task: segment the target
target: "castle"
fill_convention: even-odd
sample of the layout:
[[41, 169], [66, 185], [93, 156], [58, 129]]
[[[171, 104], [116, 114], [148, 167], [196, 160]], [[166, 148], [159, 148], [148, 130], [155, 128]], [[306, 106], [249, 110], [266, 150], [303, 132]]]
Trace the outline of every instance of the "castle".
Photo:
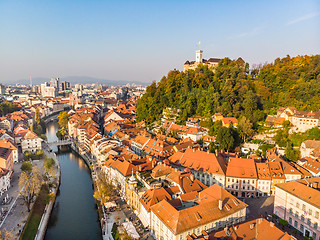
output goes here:
[[207, 60], [203, 59], [202, 57], [203, 51], [201, 50], [197, 50], [196, 53], [196, 61], [189, 61], [187, 60], [184, 64], [184, 71], [191, 70], [195, 70], [197, 66], [201, 63], [204, 65], [208, 65], [209, 68], [215, 68], [218, 64], [221, 59], [215, 58], [211, 58]]

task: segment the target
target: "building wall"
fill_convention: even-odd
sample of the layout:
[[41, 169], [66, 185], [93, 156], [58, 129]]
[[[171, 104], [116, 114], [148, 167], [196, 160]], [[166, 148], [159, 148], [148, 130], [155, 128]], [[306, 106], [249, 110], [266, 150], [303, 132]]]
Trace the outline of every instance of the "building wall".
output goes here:
[[274, 214], [281, 218], [286, 220], [292, 226], [299, 231], [303, 233], [305, 237], [308, 231], [313, 239], [320, 239], [320, 231], [319, 227], [320, 223], [319, 217], [320, 211], [319, 207], [316, 207], [306, 202], [298, 197], [283, 190], [277, 187], [275, 189]]
[[259, 180], [258, 178], [257, 185], [257, 191], [258, 196], [269, 196], [270, 194], [271, 184], [271, 180]]
[[13, 155], [12, 150], [11, 152], [7, 159], [1, 158], [0, 156], [0, 167], [5, 169], [9, 169], [7, 170], [12, 171], [14, 166], [13, 157]]
[[238, 197], [256, 197], [257, 189], [257, 179], [253, 178], [243, 178], [227, 176], [226, 179], [226, 188], [229, 192]]
[[35, 138], [37, 139], [21, 139], [21, 143], [22, 151], [23, 153], [27, 151], [34, 152], [32, 153], [36, 152], [37, 149], [41, 149], [41, 139], [39, 138]]
[[2, 175], [0, 178], [0, 195], [2, 195], [9, 189], [10, 185], [10, 178], [11, 172], [9, 172], [5, 175]]

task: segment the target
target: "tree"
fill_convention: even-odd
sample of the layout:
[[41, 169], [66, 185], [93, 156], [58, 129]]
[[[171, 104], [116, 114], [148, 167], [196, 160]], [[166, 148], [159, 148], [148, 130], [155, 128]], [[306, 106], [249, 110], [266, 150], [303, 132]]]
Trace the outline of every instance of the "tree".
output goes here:
[[102, 202], [100, 203], [103, 204], [106, 202], [110, 201], [113, 195], [114, 187], [111, 182], [107, 175], [104, 173], [100, 172], [98, 175], [96, 182], [96, 187], [93, 197], [94, 195], [94, 198]]
[[279, 147], [286, 147], [288, 142], [289, 142], [288, 136], [288, 131], [285, 129], [279, 129], [276, 134], [274, 138], [274, 139], [276, 143]]
[[67, 129], [68, 127], [69, 115], [67, 111], [63, 111], [58, 115], [57, 119], [58, 117], [58, 121], [60, 128], [64, 128]]
[[229, 151], [233, 149], [237, 146], [239, 145], [239, 137], [237, 131], [236, 131], [231, 127], [229, 128], [225, 127], [221, 127], [217, 135], [216, 141], [219, 143], [219, 148], [224, 150]]
[[41, 116], [40, 115], [40, 111], [38, 107], [35, 111], [35, 121], [38, 127], [40, 124]]
[[222, 122], [219, 120], [220, 121], [215, 121], [211, 126], [209, 129], [209, 133], [207, 133], [211, 136], [215, 136], [219, 133], [218, 132], [222, 126]]
[[42, 177], [40, 172], [36, 166], [33, 166], [31, 172], [22, 171], [20, 176], [19, 183], [19, 191], [26, 206], [27, 206], [28, 212], [30, 212], [30, 207], [32, 202], [34, 202], [35, 198], [39, 192], [42, 184]]
[[241, 136], [245, 143], [247, 137], [251, 137], [254, 133], [253, 126], [252, 122], [244, 116], [240, 119], [238, 126], [239, 131]]
[[13, 234], [12, 231], [2, 230], [0, 230], [0, 239], [3, 240], [12, 240], [16, 239]]
[[29, 173], [31, 172], [33, 167], [30, 161], [26, 161], [24, 162], [23, 162], [21, 166], [21, 170], [24, 172]]
[[291, 143], [288, 143], [286, 148], [285, 151], [285, 157], [289, 160], [295, 162], [299, 160], [300, 158], [300, 151], [298, 150], [293, 149], [293, 147]]
[[43, 163], [44, 169], [46, 174], [50, 176], [55, 177], [55, 170], [54, 172], [55, 160], [52, 158], [45, 158], [44, 162]]

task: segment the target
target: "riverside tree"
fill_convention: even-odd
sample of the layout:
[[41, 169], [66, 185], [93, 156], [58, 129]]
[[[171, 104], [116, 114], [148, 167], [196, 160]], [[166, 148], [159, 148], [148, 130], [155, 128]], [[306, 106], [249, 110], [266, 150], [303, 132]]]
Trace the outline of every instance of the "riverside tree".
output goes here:
[[48, 176], [55, 177], [55, 172], [54, 170], [55, 162], [53, 158], [48, 158], [46, 157], [43, 163], [44, 168], [45, 172]]
[[93, 196], [95, 196], [93, 197], [102, 203], [100, 204], [103, 204], [111, 200], [113, 195], [114, 187], [110, 181], [110, 180], [107, 175], [101, 172], [100, 173], [97, 178], [96, 183], [96, 188]]
[[59, 139], [64, 139], [68, 132], [67, 130], [68, 128], [69, 114], [66, 112], [68, 111], [62, 111], [58, 116], [59, 129], [57, 133], [56, 134]]
[[35, 196], [39, 193], [42, 183], [42, 176], [39, 170], [36, 166], [32, 166], [32, 170], [30, 171], [22, 171], [20, 175], [19, 184], [19, 191], [26, 206], [27, 206], [28, 212], [30, 212], [30, 208], [31, 204], [34, 200]]

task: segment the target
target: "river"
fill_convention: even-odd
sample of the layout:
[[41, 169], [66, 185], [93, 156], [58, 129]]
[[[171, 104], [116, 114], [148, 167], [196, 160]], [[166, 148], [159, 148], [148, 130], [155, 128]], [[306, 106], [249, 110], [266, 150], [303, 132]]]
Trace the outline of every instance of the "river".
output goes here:
[[[49, 222], [45, 238], [46, 240], [75, 239], [79, 240], [98, 239], [102, 239], [101, 234], [101, 230], [95, 203], [93, 196], [94, 192], [90, 175], [90, 170], [82, 159], [78, 156], [70, 151], [57, 153], [57, 157], [59, 161], [61, 169], [61, 184], [59, 190]], [[56, 132], [58, 129], [58, 124], [55, 122], [50, 122], [47, 127], [46, 134], [49, 142], [57, 141]]]

